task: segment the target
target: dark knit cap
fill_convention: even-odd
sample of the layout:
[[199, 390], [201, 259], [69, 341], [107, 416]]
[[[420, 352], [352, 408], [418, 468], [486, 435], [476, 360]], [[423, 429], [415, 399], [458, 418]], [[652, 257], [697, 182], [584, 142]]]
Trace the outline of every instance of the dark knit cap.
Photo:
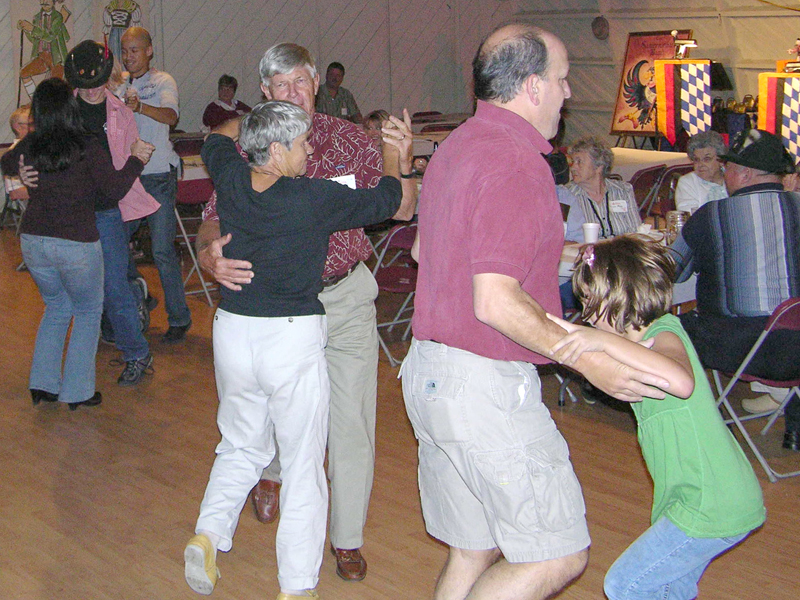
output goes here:
[[113, 55], [107, 47], [92, 40], [85, 40], [73, 48], [68, 54], [64, 62], [65, 79], [75, 88], [88, 89], [100, 87], [108, 81], [113, 67]]

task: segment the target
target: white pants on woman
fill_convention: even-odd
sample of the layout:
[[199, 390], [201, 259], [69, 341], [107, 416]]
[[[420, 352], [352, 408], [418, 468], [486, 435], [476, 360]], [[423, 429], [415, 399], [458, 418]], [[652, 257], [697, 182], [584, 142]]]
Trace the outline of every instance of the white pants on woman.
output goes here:
[[213, 329], [214, 364], [219, 398], [217, 423], [222, 436], [201, 508], [195, 532], [208, 531], [220, 537], [219, 551], [230, 550], [239, 515], [250, 491], [274, 456], [273, 428], [280, 452], [282, 467], [281, 514], [276, 541], [279, 583], [282, 589], [307, 589], [316, 587], [324, 547], [328, 495], [323, 466], [328, 427], [330, 390], [324, 351], [327, 334], [326, 318], [322, 315], [270, 318], [240, 316], [218, 309], [215, 315]]

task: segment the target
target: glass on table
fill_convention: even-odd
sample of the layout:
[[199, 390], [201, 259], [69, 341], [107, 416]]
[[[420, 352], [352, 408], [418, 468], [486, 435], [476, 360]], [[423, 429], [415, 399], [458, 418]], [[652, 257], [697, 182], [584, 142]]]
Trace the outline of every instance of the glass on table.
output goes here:
[[666, 215], [666, 241], [668, 245], [673, 243], [682, 229], [682, 228], [691, 215], [691, 213], [687, 211], [679, 211], [668, 211]]

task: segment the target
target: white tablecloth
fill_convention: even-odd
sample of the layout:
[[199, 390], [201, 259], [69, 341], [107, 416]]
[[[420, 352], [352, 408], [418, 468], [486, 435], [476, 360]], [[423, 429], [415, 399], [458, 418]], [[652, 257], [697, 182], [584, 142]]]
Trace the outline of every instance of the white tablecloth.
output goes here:
[[612, 172], [621, 176], [624, 181], [630, 181], [631, 177], [638, 171], [644, 168], [664, 164], [668, 166], [688, 164], [690, 163], [687, 153], [667, 152], [615, 147], [612, 151], [614, 155], [614, 163]]

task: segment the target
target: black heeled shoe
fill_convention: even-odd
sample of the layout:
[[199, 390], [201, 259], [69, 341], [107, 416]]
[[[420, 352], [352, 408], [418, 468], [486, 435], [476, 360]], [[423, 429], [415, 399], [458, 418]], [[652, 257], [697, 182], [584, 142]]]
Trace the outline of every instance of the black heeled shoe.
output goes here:
[[782, 446], [783, 448], [795, 451], [800, 451], [800, 431], [796, 430], [787, 430], [785, 433]]
[[102, 396], [100, 392], [95, 392], [95, 394], [90, 398], [84, 401], [72, 403], [68, 404], [70, 410], [73, 411], [77, 410], [78, 406], [83, 406], [92, 407], [101, 404], [102, 400]]
[[35, 389], [30, 389], [32, 400], [33, 406], [39, 405], [38, 404], [43, 401], [46, 402], [54, 402], [58, 401], [58, 395], [43, 390]]

